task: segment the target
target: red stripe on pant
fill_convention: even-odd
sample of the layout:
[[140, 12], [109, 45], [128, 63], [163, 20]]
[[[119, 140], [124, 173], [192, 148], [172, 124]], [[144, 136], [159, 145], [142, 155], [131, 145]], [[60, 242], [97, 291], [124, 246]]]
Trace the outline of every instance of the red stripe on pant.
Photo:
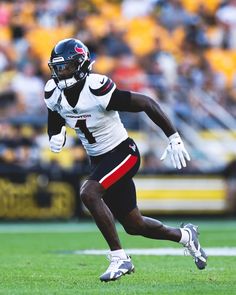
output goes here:
[[126, 159], [109, 173], [102, 178], [99, 182], [106, 190], [108, 188], [124, 176], [127, 172], [133, 168], [136, 163], [138, 159], [138, 157], [131, 155], [129, 155]]

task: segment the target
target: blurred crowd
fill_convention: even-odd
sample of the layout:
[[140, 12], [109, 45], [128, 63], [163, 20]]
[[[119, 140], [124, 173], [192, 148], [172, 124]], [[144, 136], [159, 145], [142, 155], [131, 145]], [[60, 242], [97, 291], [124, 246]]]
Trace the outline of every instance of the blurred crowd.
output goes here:
[[[86, 171], [88, 163], [85, 153], [77, 138], [69, 131], [65, 151], [57, 158], [48, 151], [48, 139], [46, 133], [47, 111], [43, 100], [45, 82], [51, 77], [47, 64], [51, 50], [56, 42], [64, 38], [74, 37], [79, 39], [87, 45], [91, 53], [92, 59], [96, 60], [94, 71], [110, 76], [120, 89], [138, 91], [148, 94], [161, 103], [170, 114], [176, 126], [181, 128], [184, 123], [198, 131], [218, 128], [225, 129], [229, 127], [221, 117], [224, 112], [232, 118], [236, 116], [236, 0], [211, 0], [207, 1], [179, 0], [113, 0], [108, 1], [100, 0], [41, 0], [0, 1], [0, 167], [0, 171], [9, 166], [30, 168], [39, 165], [61, 165], [69, 169]], [[143, 132], [144, 124], [143, 117], [136, 114], [121, 113], [121, 117], [128, 130], [139, 133]], [[164, 168], [151, 149], [145, 147], [142, 157], [142, 169], [146, 172]], [[66, 148], [74, 148], [73, 153], [66, 153]]]

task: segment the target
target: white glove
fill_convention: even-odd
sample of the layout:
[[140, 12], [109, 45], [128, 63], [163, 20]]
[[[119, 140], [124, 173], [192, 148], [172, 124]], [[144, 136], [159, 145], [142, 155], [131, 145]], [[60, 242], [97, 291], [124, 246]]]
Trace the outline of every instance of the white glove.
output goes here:
[[62, 126], [61, 131], [60, 133], [52, 136], [50, 140], [50, 147], [51, 151], [57, 153], [61, 151], [65, 141], [66, 127], [64, 126]]
[[182, 167], [186, 167], [186, 163], [185, 158], [189, 161], [190, 161], [190, 157], [184, 146], [184, 145], [177, 131], [176, 133], [175, 133], [169, 137], [169, 144], [165, 150], [161, 158], [161, 160], [163, 160], [168, 156], [166, 155], [170, 155], [171, 161], [175, 169], [176, 168], [181, 169]]

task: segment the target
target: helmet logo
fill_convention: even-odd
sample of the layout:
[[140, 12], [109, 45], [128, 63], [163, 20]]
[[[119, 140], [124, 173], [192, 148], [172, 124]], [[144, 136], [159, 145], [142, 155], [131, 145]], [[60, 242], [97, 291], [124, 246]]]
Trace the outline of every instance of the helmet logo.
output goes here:
[[86, 55], [86, 50], [85, 52], [84, 48], [81, 48], [76, 45], [74, 49], [78, 54]]

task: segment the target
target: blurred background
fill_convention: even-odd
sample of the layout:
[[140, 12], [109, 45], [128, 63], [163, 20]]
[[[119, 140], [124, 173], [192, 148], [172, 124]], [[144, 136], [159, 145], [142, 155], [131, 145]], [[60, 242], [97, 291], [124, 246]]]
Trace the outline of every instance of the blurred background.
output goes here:
[[87, 214], [79, 199], [79, 186], [89, 172], [88, 160], [86, 154], [74, 132], [68, 128], [66, 146], [60, 154], [54, 154], [49, 151], [46, 129], [47, 119], [47, 111], [44, 102], [44, 84], [51, 77], [47, 64], [53, 46], [61, 39], [74, 37], [79, 39], [87, 45], [95, 63], [92, 71], [107, 75], [113, 79], [119, 88], [145, 93], [157, 100], [169, 115], [183, 138], [192, 159], [187, 168], [180, 171], [173, 170], [170, 162], [161, 162], [159, 159], [168, 142], [162, 131], [152, 123], [148, 117], [141, 113], [134, 114], [120, 113], [122, 121], [140, 148], [142, 158], [141, 169], [135, 179], [140, 209], [145, 213], [170, 215], [177, 214], [213, 215], [236, 217], [236, 19], [236, 0], [198, 0], [112, 0], [42, 0], [23, 0], [11, 1], [0, 1], [0, 219], [61, 219], [82, 218]]

